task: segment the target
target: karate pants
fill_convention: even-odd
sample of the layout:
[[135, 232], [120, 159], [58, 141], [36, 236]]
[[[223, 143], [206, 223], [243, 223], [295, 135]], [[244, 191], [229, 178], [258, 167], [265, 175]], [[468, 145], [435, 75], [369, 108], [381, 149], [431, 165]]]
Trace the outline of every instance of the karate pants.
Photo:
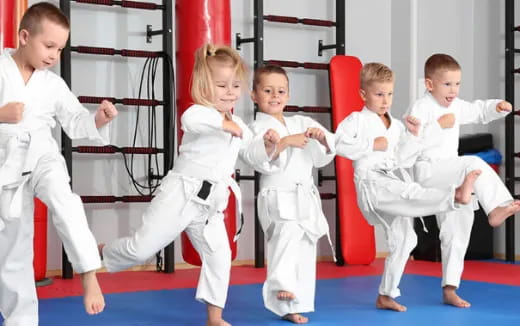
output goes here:
[[[267, 242], [267, 278], [263, 286], [263, 296], [264, 304], [267, 309], [280, 316], [283, 316], [290, 313], [302, 313], [314, 311], [315, 284], [316, 282], [316, 243], [310, 240], [310, 239], [296, 221], [281, 221], [273, 221], [269, 231], [269, 238]], [[295, 299], [290, 301], [278, 300], [277, 295], [279, 291], [287, 291], [295, 294]]]
[[414, 182], [405, 182], [393, 175], [389, 175], [376, 171], [370, 171], [368, 177], [364, 179], [356, 179], [357, 201], [360, 208], [364, 216], [370, 225], [381, 224], [388, 230], [393, 219], [399, 216], [412, 217], [418, 217], [432, 215], [441, 212], [449, 211], [459, 207], [454, 203], [455, 190], [455, 186], [447, 184], [437, 188], [432, 187], [428, 188]]
[[[81, 273], [98, 269], [101, 265], [96, 242], [89, 229], [81, 200], [76, 194], [72, 193], [69, 183], [69, 178], [61, 155], [57, 153], [43, 156], [38, 162], [28, 182], [25, 186], [22, 213], [20, 217], [8, 220], [5, 229], [0, 232], [0, 310], [4, 318], [4, 326], [38, 326], [38, 303], [36, 293], [33, 266], [33, 235], [34, 231], [33, 206], [33, 197], [36, 196], [44, 202], [50, 210], [53, 222], [75, 271]], [[9, 205], [15, 189], [4, 189], [0, 198], [0, 205]]]
[[195, 299], [205, 303], [224, 308], [227, 297], [231, 264], [231, 253], [222, 213], [215, 213], [215, 205], [220, 206], [218, 212], [227, 206], [227, 189], [223, 189], [224, 195], [217, 190], [211, 192], [207, 200], [201, 200], [196, 194], [200, 191], [202, 180], [182, 176], [170, 172], [164, 179], [155, 197], [143, 215], [142, 224], [138, 230], [131, 236], [118, 239], [106, 245], [103, 250], [103, 256], [104, 264], [109, 272], [116, 272], [144, 262], [171, 242], [177, 238], [182, 231], [186, 231], [194, 247], [201, 257], [202, 265]]
[[417, 237], [413, 225], [413, 218], [403, 217], [398, 217], [390, 222], [390, 227], [384, 227], [389, 253], [385, 260], [385, 266], [379, 288], [379, 294], [395, 298], [401, 295], [400, 291], [398, 287], [411, 252], [415, 247], [417, 243]]
[[[470, 171], [478, 169], [482, 171], [481, 175], [477, 178], [474, 187], [474, 192], [484, 211], [488, 214], [496, 207], [508, 205], [514, 200], [500, 178], [490, 166], [477, 156], [462, 156], [433, 163], [424, 162], [417, 165], [416, 176], [418, 182], [427, 187], [445, 186], [450, 183], [462, 184], [464, 178]], [[436, 215], [440, 233], [442, 267], [443, 273], [442, 286], [449, 285], [459, 287], [464, 264], [464, 257], [469, 243], [474, 217], [473, 204], [462, 206], [457, 210]]]

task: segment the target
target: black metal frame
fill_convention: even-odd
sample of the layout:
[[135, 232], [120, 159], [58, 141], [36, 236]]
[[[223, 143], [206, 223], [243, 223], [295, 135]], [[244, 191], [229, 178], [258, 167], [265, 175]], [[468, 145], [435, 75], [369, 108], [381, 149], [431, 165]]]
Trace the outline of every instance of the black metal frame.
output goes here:
[[[515, 68], [515, 56], [520, 50], [515, 48], [515, 32], [520, 29], [514, 26], [515, 22], [514, 0], [506, 0], [505, 3], [505, 97], [514, 107], [515, 99], [515, 73], [518, 72]], [[516, 114], [511, 114], [506, 117], [505, 126], [505, 182], [510, 193], [515, 194], [515, 182], [520, 180], [515, 175], [515, 120]], [[505, 259], [511, 262], [515, 262], [515, 219], [514, 217], [506, 219], [505, 240]], [[518, 194], [514, 197], [518, 198]]]
[[[269, 62], [264, 60], [264, 20], [268, 20], [268, 16], [264, 16], [263, 4], [263, 0], [254, 0], [254, 37], [248, 38], [242, 38], [240, 33], [237, 33], [235, 38], [237, 51], [241, 49], [241, 44], [254, 42], [254, 67], [255, 69]], [[255, 254], [255, 268], [264, 267], [265, 256], [264, 239], [264, 235], [259, 222], [257, 204], [257, 195], [259, 191], [259, 173], [255, 172], [254, 177], [248, 176], [241, 176], [237, 173], [237, 180], [254, 180], [255, 216], [254, 240]], [[337, 54], [341, 55], [345, 54], [345, 0], [336, 0], [336, 21], [326, 27], [336, 27], [336, 44], [332, 45], [323, 45], [322, 40], [319, 41], [318, 50], [320, 56], [323, 50], [335, 49]], [[279, 61], [273, 61], [283, 66], [294, 67], [303, 67], [307, 69], [322, 69], [323, 64], [309, 63], [303, 63]], [[338, 259], [337, 264], [344, 265], [344, 261], [341, 254], [340, 236], [338, 227], [339, 219], [336, 200], [336, 255]], [[290, 23], [304, 23], [305, 19], [298, 19], [293, 16]], [[335, 177], [326, 176], [321, 178], [321, 180], [335, 180]], [[324, 196], [324, 199], [331, 199], [331, 196]], [[256, 117], [257, 108], [255, 104], [255, 119]], [[297, 110], [305, 111], [304, 108], [297, 108]], [[325, 26], [327, 25], [321, 24], [316, 26]], [[330, 110], [324, 112], [329, 114]]]
[[[174, 98], [172, 82], [173, 78], [171, 69], [173, 54], [172, 21], [173, 15], [173, 2], [170, 0], [162, 0], [162, 6], [158, 6], [153, 9], [162, 10], [162, 31], [152, 31], [151, 28], [147, 28], [147, 40], [156, 35], [162, 35], [162, 39], [163, 49], [162, 53], [163, 63], [163, 101], [159, 104], [163, 106], [163, 167], [165, 175], [172, 166], [173, 161], [174, 131], [174, 125], [173, 121], [174, 113], [173, 98]], [[70, 88], [71, 86], [71, 55], [72, 49], [69, 37], [66, 47], [62, 52], [61, 61], [61, 75]], [[71, 187], [72, 185], [72, 152], [74, 151], [71, 140], [62, 130], [61, 137], [61, 147], [62, 153], [65, 158], [68, 171], [71, 178]], [[164, 272], [169, 273], [174, 272], [174, 246], [173, 242], [164, 249]], [[68, 260], [65, 250], [62, 247], [62, 277], [66, 279], [71, 279], [73, 275], [72, 267]], [[60, 7], [64, 14], [70, 19], [71, 8], [70, 4], [71, 0], [60, 0]], [[122, 5], [122, 2], [114, 2], [114, 5]], [[133, 8], [138, 9], [148, 10], [151, 8]]]

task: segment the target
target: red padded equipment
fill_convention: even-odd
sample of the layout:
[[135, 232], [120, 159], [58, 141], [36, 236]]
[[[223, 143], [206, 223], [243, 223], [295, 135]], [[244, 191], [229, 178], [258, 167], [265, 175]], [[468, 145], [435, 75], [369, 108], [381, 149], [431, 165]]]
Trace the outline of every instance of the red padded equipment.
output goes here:
[[[337, 206], [339, 217], [339, 224], [337, 228], [340, 233], [341, 248], [344, 261], [348, 264], [369, 264], [374, 261], [376, 253], [374, 227], [367, 223], [357, 205], [353, 166], [350, 160], [336, 156]], [[359, 94], [360, 86], [359, 76], [362, 64], [358, 58], [351, 56], [337, 55], [332, 58], [330, 64], [329, 73], [333, 127], [335, 131], [340, 122], [352, 112], [361, 110], [364, 104]]]

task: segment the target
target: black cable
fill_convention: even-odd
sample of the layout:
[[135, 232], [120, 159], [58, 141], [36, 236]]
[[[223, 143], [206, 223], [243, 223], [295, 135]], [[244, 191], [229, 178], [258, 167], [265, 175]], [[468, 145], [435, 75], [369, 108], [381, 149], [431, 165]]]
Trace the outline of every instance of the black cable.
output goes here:
[[[121, 153], [123, 154], [125, 168], [136, 191], [141, 195], [152, 195], [160, 185], [160, 179], [153, 178], [151, 166], [155, 165], [156, 174], [160, 176], [160, 168], [158, 154], [148, 154], [148, 184], [142, 184], [135, 178], [134, 169], [134, 158], [135, 153], [131, 153], [129, 159], [125, 153]], [[144, 82], [146, 74], [146, 91], [147, 99], [156, 100], [155, 88], [155, 84], [159, 60], [161, 58], [147, 58], [143, 66], [140, 79], [138, 94], [138, 99], [141, 100], [144, 90]], [[168, 65], [170, 72], [169, 82], [172, 89], [171, 101], [173, 109], [170, 115], [170, 125], [175, 135], [176, 129], [176, 111], [175, 113], [176, 97], [175, 72], [171, 56], [164, 52], [164, 59], [163, 63]], [[154, 106], [148, 106], [148, 133], [147, 137], [148, 147], [156, 147], [157, 141], [157, 114]], [[165, 148], [163, 154], [169, 163], [166, 170], [170, 170], [173, 166], [173, 160], [175, 148], [175, 142], [171, 141], [170, 148]], [[141, 105], [138, 104], [136, 110], [136, 119], [132, 143], [132, 147], [136, 147], [137, 141], [137, 135], [140, 121]], [[163, 110], [168, 110], [172, 108], [163, 107]], [[165, 175], [167, 171], [162, 171]]]

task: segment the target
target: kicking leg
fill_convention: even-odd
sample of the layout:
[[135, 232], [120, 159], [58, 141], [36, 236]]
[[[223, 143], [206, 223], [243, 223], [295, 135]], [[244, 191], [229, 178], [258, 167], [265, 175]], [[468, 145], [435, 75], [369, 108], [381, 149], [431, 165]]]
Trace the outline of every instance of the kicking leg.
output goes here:
[[95, 271], [90, 271], [80, 274], [81, 281], [84, 291], [84, 303], [86, 310], [87, 314], [97, 314], [103, 311], [105, 306], [105, 303], [103, 295], [97, 279]]
[[469, 204], [472, 198], [473, 188], [476, 179], [480, 176], [481, 172], [480, 170], [474, 170], [469, 172], [464, 179], [463, 183], [456, 189], [455, 194], [455, 202], [462, 204]]
[[507, 218], [519, 212], [520, 212], [520, 200], [517, 200], [508, 205], [503, 207], [499, 206], [494, 209], [489, 213], [488, 218], [489, 223], [492, 227], [496, 227], [501, 225]]

